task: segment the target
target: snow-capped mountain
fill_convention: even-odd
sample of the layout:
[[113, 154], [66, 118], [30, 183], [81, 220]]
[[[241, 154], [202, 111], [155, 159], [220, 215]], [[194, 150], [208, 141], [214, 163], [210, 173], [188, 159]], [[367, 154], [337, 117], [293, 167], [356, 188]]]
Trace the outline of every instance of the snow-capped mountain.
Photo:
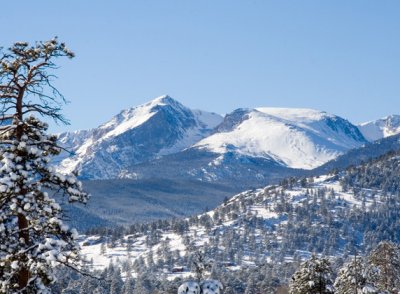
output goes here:
[[356, 126], [346, 120], [337, 116], [316, 110], [306, 109], [274, 108], [258, 108], [256, 109], [239, 109], [227, 115], [222, 123], [218, 126], [213, 134], [195, 144], [193, 148], [206, 150], [220, 154], [231, 152], [245, 156], [272, 159], [288, 168], [312, 169], [336, 157], [349, 149], [358, 147], [367, 142]]
[[191, 110], [168, 96], [162, 96], [145, 104], [123, 111], [101, 126], [91, 130], [66, 133], [60, 135], [59, 140], [65, 147], [73, 152], [73, 156], [62, 155], [58, 168], [63, 172], [69, 173], [75, 170], [79, 170], [83, 179], [99, 179], [136, 177], [130, 171], [133, 165], [154, 159], [161, 156], [178, 152], [194, 144], [211, 133], [212, 129], [222, 121], [222, 117], [217, 114], [196, 110]]
[[[271, 177], [272, 171], [275, 179], [284, 176], [288, 176], [287, 169], [312, 169], [325, 163], [350, 149], [358, 147], [367, 142], [357, 127], [343, 118], [320, 111], [308, 109], [272, 108], [238, 109], [222, 118], [219, 114], [190, 109], [168, 96], [162, 96], [142, 105], [123, 111], [104, 124], [95, 129], [64, 133], [59, 136], [60, 141], [65, 147], [73, 152], [72, 156], [65, 153], [56, 162], [60, 171], [67, 173], [78, 170], [82, 179], [147, 178], [175, 178], [187, 177], [197, 180], [220, 181], [228, 177], [240, 182], [246, 170], [259, 178], [259, 182]], [[178, 167], [171, 170], [168, 166]]]
[[400, 133], [400, 115], [392, 115], [373, 121], [363, 123], [358, 126], [361, 132], [367, 140], [372, 141], [378, 140], [384, 138], [395, 135]]

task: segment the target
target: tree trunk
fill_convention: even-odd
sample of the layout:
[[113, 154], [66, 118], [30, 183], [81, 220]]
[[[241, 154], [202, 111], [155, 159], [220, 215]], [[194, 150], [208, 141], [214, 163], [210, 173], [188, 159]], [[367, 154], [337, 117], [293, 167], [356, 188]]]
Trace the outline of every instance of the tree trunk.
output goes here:
[[[29, 225], [28, 221], [24, 215], [20, 214], [18, 214], [18, 218], [19, 236], [21, 238], [24, 240], [25, 244], [29, 244], [29, 236], [28, 225]], [[18, 275], [18, 282], [20, 289], [22, 289], [26, 287], [28, 283], [29, 277], [30, 276], [29, 271], [26, 267], [22, 267]]]
[[[24, 93], [24, 88], [21, 88], [17, 99], [16, 108], [17, 123], [18, 123], [16, 130], [16, 137], [17, 141], [21, 141], [22, 136], [24, 131], [22, 125], [18, 124], [23, 121], [23, 102], [22, 104]], [[30, 241], [29, 238], [29, 233], [28, 226], [29, 228], [29, 223], [25, 215], [18, 213], [18, 220], [19, 238], [22, 239], [26, 246], [29, 246]], [[29, 279], [30, 275], [29, 270], [25, 267], [21, 267], [18, 276], [18, 283], [20, 289], [24, 289], [28, 284]], [[25, 195], [26, 191], [21, 186], [21, 195]], [[22, 256], [23, 262], [26, 262], [25, 257], [26, 256]]]

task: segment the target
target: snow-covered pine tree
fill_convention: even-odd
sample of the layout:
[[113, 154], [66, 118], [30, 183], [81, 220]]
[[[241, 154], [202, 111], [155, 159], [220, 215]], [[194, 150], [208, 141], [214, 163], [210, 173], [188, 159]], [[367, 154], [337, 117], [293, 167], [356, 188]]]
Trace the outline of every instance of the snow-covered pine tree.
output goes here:
[[395, 244], [391, 242], [387, 241], [383, 241], [373, 250], [369, 256], [369, 278], [379, 290], [383, 291], [387, 291], [389, 293], [400, 293], [400, 252], [399, 247]]
[[85, 294], [90, 293], [92, 289], [91, 288], [91, 284], [89, 279], [90, 279], [89, 277], [85, 277], [81, 282], [80, 291], [79, 289], [79, 294]]
[[334, 294], [333, 286], [332, 275], [332, 271], [329, 260], [326, 258], [317, 258], [314, 254], [310, 259], [301, 264], [299, 270], [295, 272], [290, 282], [290, 286], [289, 293], [292, 294]]
[[151, 292], [151, 287], [150, 278], [151, 278], [148, 272], [144, 272], [146, 273], [139, 273], [136, 280], [134, 289], [132, 294], [150, 294]]
[[38, 116], [47, 117], [59, 122], [67, 123], [60, 111], [64, 98], [53, 84], [53, 70], [57, 68], [54, 60], [59, 57], [71, 58], [75, 55], [56, 39], [44, 42], [38, 42], [33, 45], [23, 42], [16, 43], [9, 49], [0, 49], [0, 173], [0, 293], [49, 293], [48, 286], [55, 279], [53, 270], [56, 265], [63, 265], [75, 268], [79, 266], [79, 248], [76, 242], [77, 232], [62, 223], [62, 209], [49, 194], [56, 191], [64, 193], [70, 202], [87, 202], [87, 194], [82, 191], [81, 185], [74, 174], [65, 176], [55, 171], [49, 164], [52, 157], [62, 150], [57, 145], [57, 137], [46, 134], [47, 124], [39, 120]]
[[351, 261], [347, 263], [340, 269], [334, 285], [336, 293], [349, 294], [365, 294], [367, 293], [374, 294], [378, 293], [377, 289], [370, 283], [368, 282], [367, 277], [366, 265], [364, 263], [361, 257], [354, 257]]
[[133, 281], [131, 276], [129, 275], [128, 275], [125, 280], [123, 286], [121, 293], [122, 294], [132, 294], [133, 292]]
[[256, 278], [255, 274], [250, 274], [247, 280], [246, 285], [246, 289], [244, 293], [245, 294], [256, 294], [258, 293], [257, 288], [257, 276]]
[[121, 277], [121, 272], [119, 267], [116, 267], [113, 274], [111, 279], [110, 290], [110, 294], [120, 294], [123, 286], [123, 281]]
[[206, 278], [206, 272], [210, 271], [211, 270], [214, 263], [214, 261], [206, 257], [204, 252], [202, 251], [197, 251], [192, 254], [191, 259], [191, 267], [195, 274], [196, 280], [199, 282], [204, 279]]

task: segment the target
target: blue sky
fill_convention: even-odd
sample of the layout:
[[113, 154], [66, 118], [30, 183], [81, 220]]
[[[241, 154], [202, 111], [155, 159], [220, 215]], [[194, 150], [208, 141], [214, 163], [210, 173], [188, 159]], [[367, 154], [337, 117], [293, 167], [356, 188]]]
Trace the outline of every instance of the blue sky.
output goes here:
[[78, 56], [71, 61], [60, 61], [57, 85], [71, 103], [65, 107], [65, 114], [71, 121], [71, 126], [52, 126], [53, 131], [89, 128], [106, 121], [122, 109], [138, 105], [163, 94], [168, 94], [190, 107], [217, 112], [223, 114], [240, 107], [274, 106], [279, 107], [305, 107], [319, 109], [340, 115], [355, 123], [370, 120], [394, 113], [400, 113], [400, 1], [341, 0], [329, 1], [277, 1], [195, 0], [87, 1], [72, 0], [66, 1], [4, 1], [1, 6], [0, 26], [2, 30], [0, 37], [0, 46], [9, 46], [13, 41], [28, 40], [46, 40], [57, 34]]

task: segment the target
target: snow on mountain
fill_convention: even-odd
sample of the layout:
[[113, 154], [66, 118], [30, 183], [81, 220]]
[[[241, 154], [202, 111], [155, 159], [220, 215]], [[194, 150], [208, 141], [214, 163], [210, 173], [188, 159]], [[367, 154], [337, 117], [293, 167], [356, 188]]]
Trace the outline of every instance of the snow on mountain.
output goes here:
[[272, 158], [283, 165], [292, 168], [312, 169], [336, 157], [349, 149], [358, 147], [367, 142], [356, 126], [346, 120], [337, 116], [316, 110], [306, 109], [274, 108], [258, 108], [256, 109], [239, 109], [227, 115], [224, 120], [216, 129], [212, 135], [195, 144], [194, 148], [202, 149], [221, 154], [232, 151], [238, 154], [254, 157]]
[[[316, 110], [306, 109], [273, 108], [237, 109], [223, 118], [219, 115], [198, 110], [191, 110], [168, 96], [162, 96], [145, 104], [123, 111], [104, 124], [95, 129], [66, 133], [59, 135], [60, 143], [73, 152], [72, 156], [66, 153], [58, 157], [56, 163], [60, 171], [69, 173], [75, 170], [79, 171], [82, 179], [104, 179], [127, 178], [136, 179], [144, 177], [146, 172], [154, 174], [150, 167], [156, 168], [156, 177], [168, 177], [171, 173], [163, 174], [164, 166], [159, 167], [160, 159], [172, 154], [178, 154], [187, 149], [195, 152], [187, 152], [180, 157], [169, 157], [171, 161], [183, 159], [179, 172], [186, 174], [197, 180], [211, 177], [220, 180], [226, 175], [232, 175], [242, 162], [247, 162], [247, 170], [259, 170], [262, 178], [269, 177], [273, 169], [279, 175], [279, 169], [312, 169], [334, 158], [352, 148], [359, 147], [367, 142], [357, 127], [342, 118]], [[196, 158], [185, 159], [190, 153]], [[167, 160], [164, 165], [176, 165]], [[243, 176], [244, 169], [236, 173]], [[263, 172], [265, 168], [261, 163], [269, 167]], [[206, 157], [211, 158], [206, 163]], [[175, 176], [178, 171], [172, 171]]]
[[361, 132], [367, 140], [372, 141], [378, 140], [384, 138], [398, 134], [400, 134], [400, 115], [392, 115], [376, 120], [363, 123], [358, 126]]
[[153, 159], [163, 155], [178, 152], [190, 146], [210, 134], [211, 130], [222, 121], [222, 117], [216, 114], [187, 108], [169, 96], [161, 96], [145, 104], [123, 111], [96, 129], [60, 134], [59, 139], [62, 144], [73, 152], [73, 156], [62, 155], [59, 159], [60, 163], [58, 168], [63, 172], [69, 173], [75, 170], [80, 171], [83, 178], [92, 179], [97, 179], [127, 177], [136, 177], [130, 171], [130, 167], [135, 164]]

